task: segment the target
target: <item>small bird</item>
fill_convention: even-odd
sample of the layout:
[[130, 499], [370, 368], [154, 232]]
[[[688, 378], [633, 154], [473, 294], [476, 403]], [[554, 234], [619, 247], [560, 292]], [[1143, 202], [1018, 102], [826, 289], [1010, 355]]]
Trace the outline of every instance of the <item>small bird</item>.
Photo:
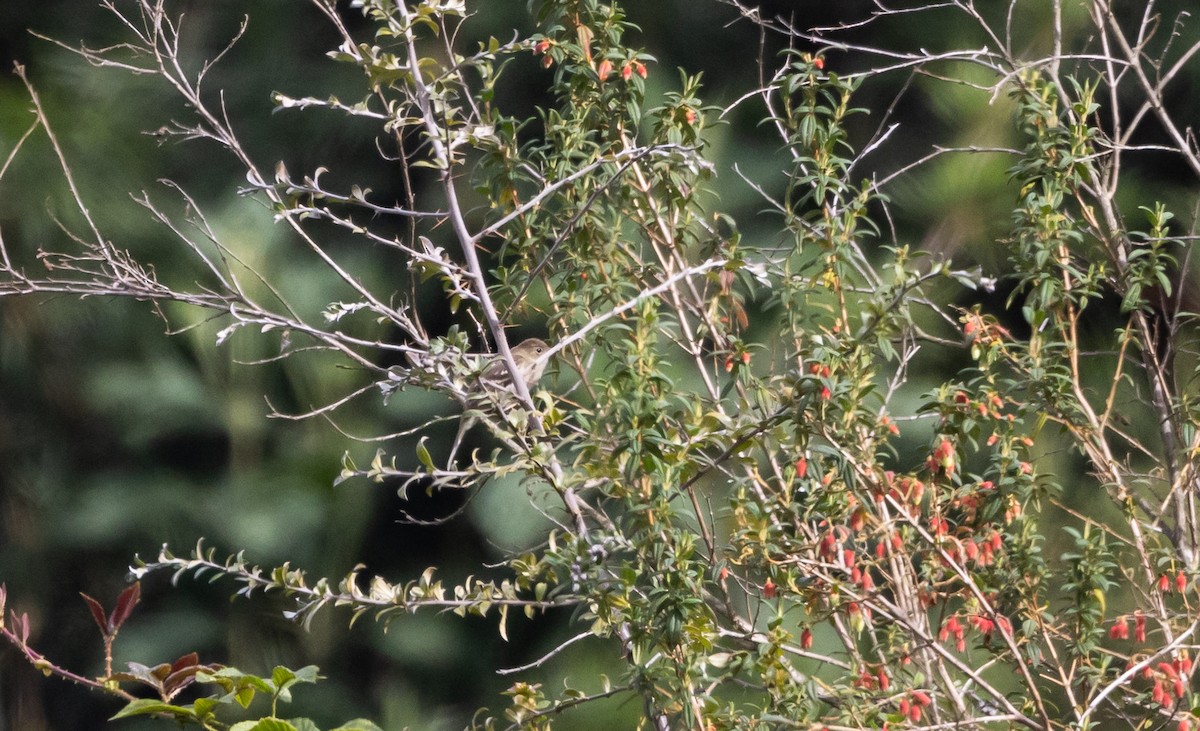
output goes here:
[[[469, 412], [495, 408], [501, 399], [510, 398], [514, 395], [510, 371], [504, 359], [497, 356], [485, 367], [475, 384], [469, 390], [465, 414], [460, 420], [459, 428], [451, 448], [447, 464], [448, 471], [454, 469], [456, 454], [464, 436], [478, 421], [477, 417], [469, 415]], [[512, 356], [517, 369], [527, 386], [535, 385], [543, 375], [548, 361], [542, 356], [550, 349], [546, 342], [537, 338], [529, 338], [512, 348]]]

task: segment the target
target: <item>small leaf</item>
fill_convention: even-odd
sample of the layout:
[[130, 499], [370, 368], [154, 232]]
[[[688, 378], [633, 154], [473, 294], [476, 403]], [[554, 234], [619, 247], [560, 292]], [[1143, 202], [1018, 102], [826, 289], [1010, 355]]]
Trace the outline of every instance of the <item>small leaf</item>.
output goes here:
[[283, 666], [276, 666], [272, 671], [271, 679], [277, 689], [282, 689], [296, 681], [296, 676], [294, 672]]
[[242, 687], [234, 695], [235, 700], [244, 708], [248, 708], [250, 704], [251, 704], [256, 693], [255, 689], [251, 687]]
[[296, 726], [284, 720], [275, 718], [264, 718], [257, 721], [245, 721], [237, 723], [230, 727], [230, 731], [297, 731]]
[[187, 707], [168, 704], [156, 699], [137, 699], [128, 704], [108, 720], [114, 720], [139, 715], [150, 715], [167, 714], [182, 718], [192, 717], [192, 713]]
[[383, 731], [383, 729], [372, 721], [365, 719], [354, 719], [342, 725], [330, 730], [331, 731]]
[[133, 609], [140, 600], [140, 582], [135, 582], [130, 586], [122, 591], [117, 600], [116, 606], [108, 619], [114, 635], [129, 617]]
[[421, 437], [416, 449], [417, 457], [420, 462], [428, 471], [432, 472], [436, 470], [430, 453], [426, 447], [425, 443], [429, 437], [427, 435]]
[[109, 624], [102, 605], [95, 599], [81, 592], [80, 594], [87, 604], [92, 614], [94, 620], [100, 629], [103, 635], [107, 637], [110, 633]]

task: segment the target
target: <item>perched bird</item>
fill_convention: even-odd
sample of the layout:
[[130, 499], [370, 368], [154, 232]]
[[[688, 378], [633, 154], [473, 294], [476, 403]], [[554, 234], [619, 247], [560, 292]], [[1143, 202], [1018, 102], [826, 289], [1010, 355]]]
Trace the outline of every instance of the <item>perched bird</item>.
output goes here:
[[[484, 368], [477, 381], [470, 388], [464, 415], [460, 420], [459, 428], [451, 448], [447, 466], [448, 471], [454, 469], [456, 455], [464, 435], [478, 422], [478, 417], [471, 415], [472, 411], [494, 410], [502, 400], [513, 396], [513, 386], [509, 369], [504, 359], [497, 356]], [[550, 349], [546, 342], [537, 338], [529, 338], [512, 348], [511, 353], [517, 369], [527, 386], [535, 385], [543, 375], [548, 360], [542, 356]]]

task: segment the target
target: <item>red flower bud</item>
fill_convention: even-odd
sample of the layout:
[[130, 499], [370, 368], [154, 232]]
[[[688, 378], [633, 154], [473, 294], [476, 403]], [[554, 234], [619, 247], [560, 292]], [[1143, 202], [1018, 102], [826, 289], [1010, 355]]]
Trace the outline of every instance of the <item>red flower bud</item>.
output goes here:
[[855, 531], [860, 531], [865, 527], [867, 515], [865, 508], [859, 508], [852, 513], [849, 522], [850, 528]]
[[1128, 639], [1129, 632], [1127, 622], [1124, 617], [1120, 617], [1113, 625], [1110, 629], [1108, 635], [1110, 639]]
[[978, 547], [973, 540], [968, 540], [965, 541], [963, 548], [964, 550], [964, 554], [968, 560], [973, 561], [977, 559], [979, 551], [978, 552]]

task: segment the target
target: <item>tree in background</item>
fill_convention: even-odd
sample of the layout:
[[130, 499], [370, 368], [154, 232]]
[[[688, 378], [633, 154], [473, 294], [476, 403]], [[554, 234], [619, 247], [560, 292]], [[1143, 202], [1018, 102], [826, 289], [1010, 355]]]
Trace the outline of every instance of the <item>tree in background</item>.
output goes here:
[[[263, 592], [286, 596], [288, 617], [304, 627], [337, 610], [383, 626], [422, 611], [490, 618], [501, 638], [528, 621], [561, 635], [502, 674], [508, 689], [471, 723], [494, 728], [572, 725], [597, 706], [647, 728], [1193, 727], [1199, 434], [1193, 384], [1194, 305], [1185, 291], [1200, 155], [1173, 86], [1186, 76], [1200, 39], [1187, 14], [1124, 16], [1101, 1], [1031, 9], [1018, 2], [983, 13], [969, 2], [868, 10], [820, 28], [731, 0], [719, 4], [762, 35], [754, 80], [719, 108], [703, 101], [701, 79], [687, 68], [652, 97], [647, 82], [666, 75], [620, 6], [579, 0], [536, 3], [534, 32], [478, 38], [464, 2], [312, 2], [338, 39], [329, 57], [366, 81], [352, 97], [317, 89], [273, 98], [283, 115], [336, 115], [373, 142], [397, 194], [379, 194], [334, 159], [300, 166], [255, 157], [209, 78], [229, 47], [192, 56], [186, 16], [166, 0], [107, 5], [126, 33], [120, 44], [68, 46], [94, 66], [143, 74], [169, 86], [184, 103], [156, 135], [214, 145], [238, 165], [237, 189], [287, 233], [287, 256], [263, 258], [261, 241], [222, 232], [180, 176], [134, 198], [187, 258], [160, 268], [161, 247], [125, 247], [118, 223], [101, 226], [57, 134], [71, 120], [54, 118], [21, 68], [31, 115], [0, 173], [38, 139], [51, 146], [74, 207], [51, 246], [0, 249], [0, 294], [112, 295], [150, 302], [173, 329], [208, 333], [217, 346], [266, 341], [259, 363], [303, 362], [341, 390], [318, 403], [273, 411], [287, 420], [324, 420], [348, 446], [337, 482], [381, 482], [409, 501], [447, 494], [525, 505], [536, 520], [523, 544], [452, 577], [439, 564], [405, 577], [358, 567], [339, 579], [314, 578], [296, 561], [261, 567], [251, 554], [169, 548], [135, 566], [136, 577], [225, 577], [254, 602]], [[318, 680], [312, 666], [257, 675], [193, 653], [159, 665], [113, 666], [112, 645], [142, 591], [135, 583], [111, 609], [88, 599], [107, 651], [103, 677], [88, 680], [39, 655], [24, 614], [9, 612], [3, 636], [42, 669], [127, 699], [122, 712], [223, 728], [234, 705], [266, 694], [270, 707], [236, 729], [316, 728], [311, 720], [282, 721], [293, 687]], [[980, 222], [948, 215], [915, 236], [913, 176], [962, 159], [946, 187], [974, 186], [965, 196], [1003, 199], [1010, 213], [1002, 235], [972, 240]], [[915, 152], [899, 115], [914, 95], [937, 93], [1009, 132], [969, 141], [956, 126]], [[751, 117], [768, 162], [724, 165], [715, 151], [738, 116]], [[609, 658], [615, 672], [537, 678], [580, 645]], [[552, 378], [526, 383], [522, 339], [545, 335]], [[1169, 163], [1187, 183], [1161, 192], [1138, 184]], [[452, 460], [448, 425], [461, 419], [481, 423]], [[519, 75], [547, 86], [533, 112], [510, 80]], [[464, 518], [452, 509], [432, 518], [396, 517], [440, 532]], [[756, 216], [723, 208], [727, 190], [756, 196]], [[362, 423], [361, 413], [403, 415], [395, 430]], [[316, 266], [323, 284], [315, 293], [290, 272]], [[956, 266], [945, 253], [960, 247], [987, 266]], [[449, 397], [435, 414], [428, 394]]]

